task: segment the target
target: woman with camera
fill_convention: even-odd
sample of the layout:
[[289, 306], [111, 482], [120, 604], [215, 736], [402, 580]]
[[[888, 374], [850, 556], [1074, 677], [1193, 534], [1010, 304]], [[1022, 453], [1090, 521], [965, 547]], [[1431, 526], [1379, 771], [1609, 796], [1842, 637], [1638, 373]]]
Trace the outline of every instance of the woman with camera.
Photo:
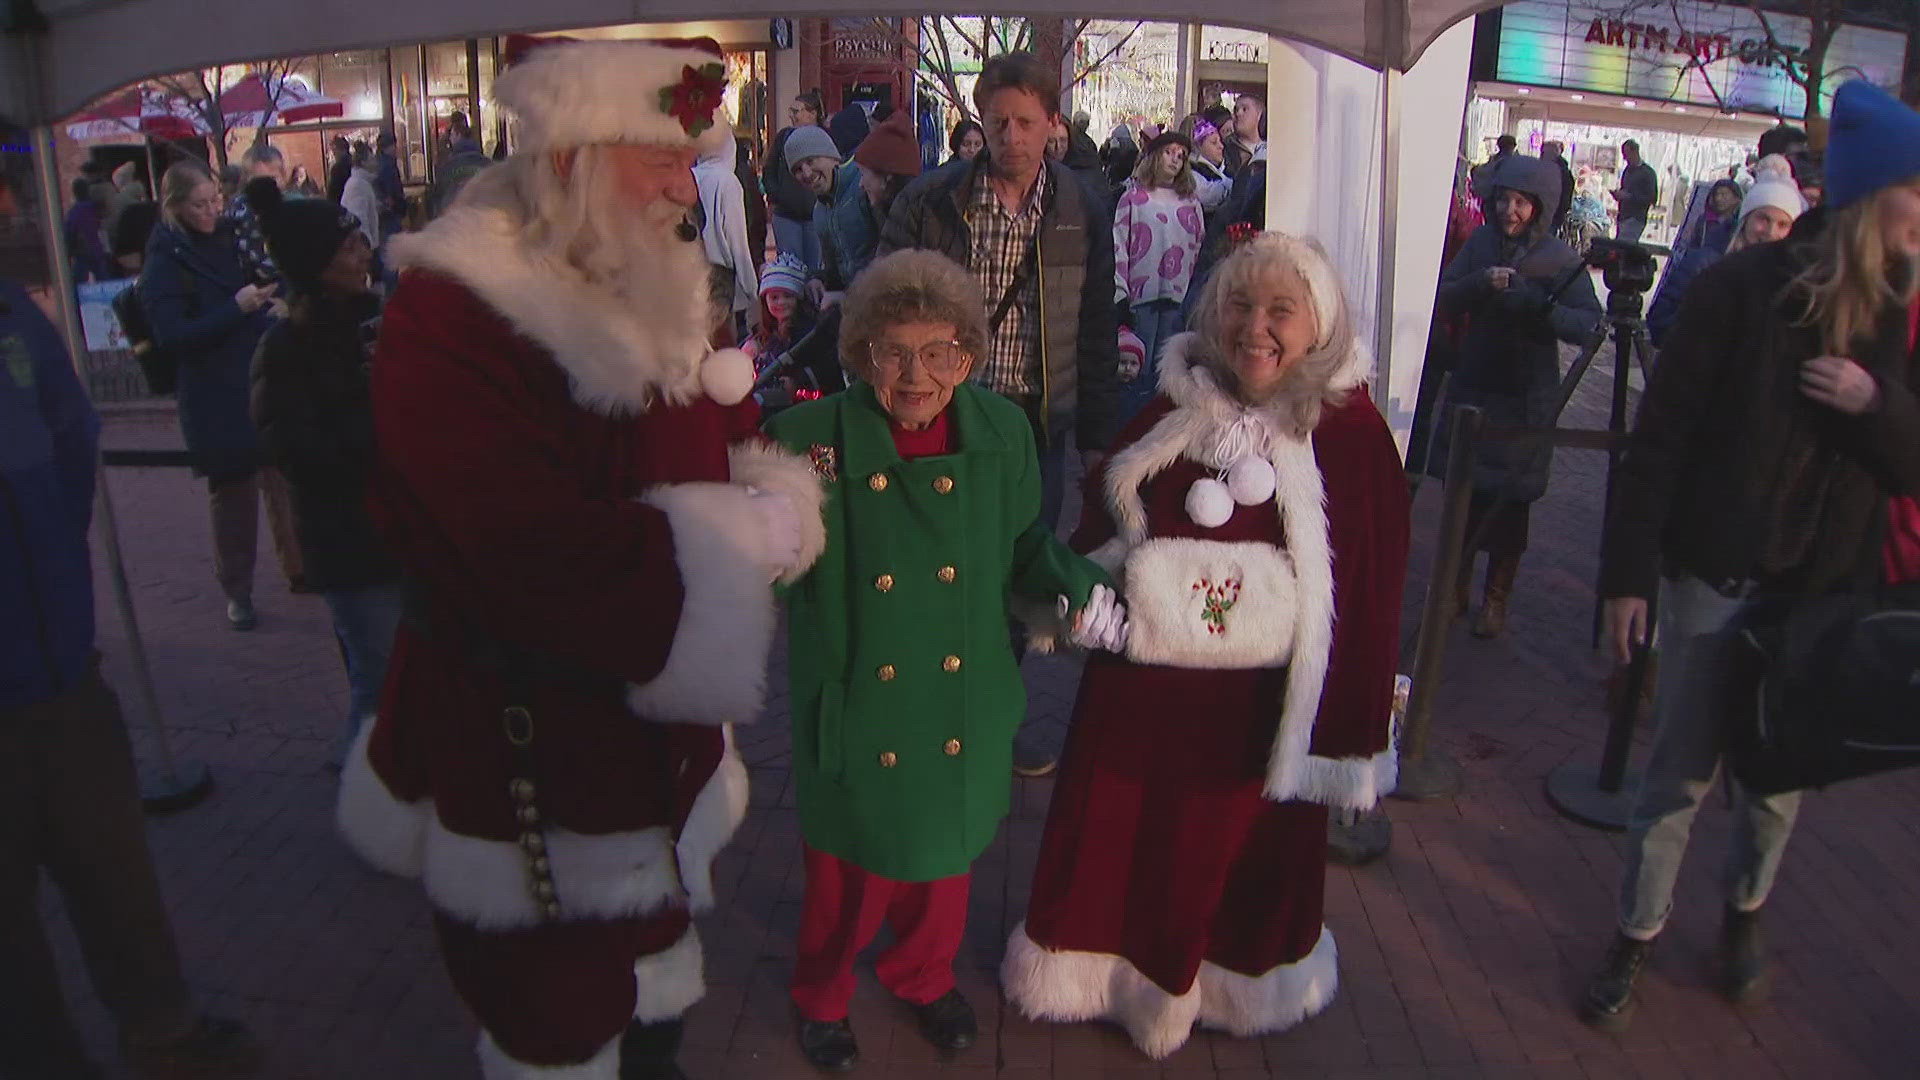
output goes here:
[[[1606, 1030], [1624, 1029], [1634, 1011], [1634, 984], [1672, 910], [1673, 892], [1696, 811], [1713, 784], [1726, 746], [1722, 726], [1743, 688], [1731, 624], [1760, 600], [1816, 598], [1898, 584], [1916, 570], [1907, 556], [1920, 547], [1920, 406], [1914, 344], [1920, 325], [1920, 116], [1862, 79], [1843, 84], [1835, 95], [1827, 160], [1827, 205], [1801, 215], [1784, 241], [1748, 247], [1707, 268], [1688, 291], [1641, 403], [1631, 444], [1619, 468], [1602, 549], [1603, 641], [1620, 660], [1649, 639], [1649, 604], [1658, 588], [1661, 661], [1655, 694], [1654, 744], [1633, 806], [1616, 941], [1586, 990], [1582, 1018]], [[1725, 876], [1727, 895], [1720, 942], [1724, 994], [1739, 1002], [1760, 989], [1767, 965], [1757, 917], [1778, 871], [1798, 807], [1797, 792], [1761, 797], [1740, 789]]]
[[[1551, 234], [1551, 215], [1561, 183], [1557, 168], [1542, 159], [1517, 154], [1501, 159], [1490, 178], [1487, 218], [1443, 271], [1437, 302], [1446, 316], [1465, 317], [1466, 326], [1429, 463], [1433, 475], [1444, 475], [1453, 408], [1468, 404], [1484, 410], [1493, 425], [1541, 427], [1554, 423], [1560, 377], [1559, 342], [1586, 342], [1602, 315], [1589, 273], [1571, 247]], [[1545, 493], [1551, 465], [1551, 446], [1532, 440], [1487, 443], [1476, 452], [1468, 536], [1477, 546], [1466, 553], [1454, 597], [1456, 611], [1465, 612], [1475, 553], [1488, 552], [1483, 606], [1472, 628], [1476, 637], [1491, 638], [1504, 631], [1510, 595], [1527, 542], [1531, 503]]]

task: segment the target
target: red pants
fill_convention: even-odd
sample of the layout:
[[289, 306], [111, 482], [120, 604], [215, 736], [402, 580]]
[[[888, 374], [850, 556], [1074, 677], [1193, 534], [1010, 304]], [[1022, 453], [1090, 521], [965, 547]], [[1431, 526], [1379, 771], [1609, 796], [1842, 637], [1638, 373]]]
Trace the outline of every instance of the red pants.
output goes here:
[[876, 961], [878, 980], [893, 994], [915, 1005], [935, 1001], [954, 988], [953, 960], [962, 942], [971, 874], [923, 882], [902, 883], [879, 877], [853, 864], [807, 846], [803, 849], [806, 883], [791, 996], [803, 1018], [830, 1022], [846, 1018], [855, 985], [852, 967], [857, 954], [872, 940], [884, 919], [893, 929], [896, 941]]

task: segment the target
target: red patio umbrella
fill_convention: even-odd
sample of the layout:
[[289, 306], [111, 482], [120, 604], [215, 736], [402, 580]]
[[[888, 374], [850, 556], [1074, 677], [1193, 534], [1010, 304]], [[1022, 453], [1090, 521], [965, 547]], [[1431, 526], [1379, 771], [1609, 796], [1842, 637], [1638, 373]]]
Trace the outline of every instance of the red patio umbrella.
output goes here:
[[93, 108], [77, 115], [67, 124], [68, 137], [81, 141], [130, 134], [140, 134], [155, 138], [192, 139], [206, 133], [205, 126], [186, 104], [152, 87], [143, 85], [129, 88], [102, 101]]
[[267, 122], [296, 123], [312, 120], [339, 117], [344, 114], [344, 104], [339, 100], [324, 96], [298, 82], [282, 78], [267, 79], [256, 73], [249, 73], [223, 92], [219, 101], [227, 127], [258, 127]]

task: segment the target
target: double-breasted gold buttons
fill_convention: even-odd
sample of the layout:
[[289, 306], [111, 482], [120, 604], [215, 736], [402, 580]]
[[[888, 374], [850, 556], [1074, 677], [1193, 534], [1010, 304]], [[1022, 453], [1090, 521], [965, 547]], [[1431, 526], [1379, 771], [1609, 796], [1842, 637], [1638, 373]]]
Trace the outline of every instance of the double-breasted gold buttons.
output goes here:
[[957, 672], [961, 669], [962, 663], [961, 659], [956, 655], [947, 655], [942, 662], [943, 670], [949, 673], [953, 673]]
[[938, 493], [944, 495], [949, 493], [954, 489], [955, 483], [953, 479], [948, 476], [940, 476], [932, 482], [933, 489]]
[[891, 681], [895, 678], [897, 673], [894, 665], [890, 664], [883, 664], [877, 670], [876, 674], [878, 679], [883, 682]]
[[881, 473], [873, 473], [868, 479], [868, 485], [873, 492], [883, 492], [887, 489], [889, 482], [887, 477]]
[[960, 741], [956, 738], [947, 740], [943, 747], [944, 752], [948, 757], [957, 756], [961, 753], [962, 745]]
[[948, 565], [939, 568], [936, 573], [937, 579], [942, 583], [952, 584], [957, 579], [957, 570], [954, 566]]
[[891, 769], [897, 765], [897, 756], [895, 752], [889, 751], [885, 751], [878, 754], [878, 762], [881, 767]]
[[874, 586], [877, 591], [884, 593], [891, 591], [895, 584], [895, 580], [892, 574], [883, 573], [877, 576], [874, 581]]

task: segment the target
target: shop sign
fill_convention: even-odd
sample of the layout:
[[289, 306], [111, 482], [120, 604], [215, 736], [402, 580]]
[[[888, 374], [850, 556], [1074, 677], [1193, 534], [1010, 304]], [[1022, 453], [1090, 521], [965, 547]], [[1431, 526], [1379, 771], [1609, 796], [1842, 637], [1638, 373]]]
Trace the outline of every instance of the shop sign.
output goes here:
[[835, 18], [830, 21], [830, 35], [833, 60], [840, 62], [887, 62], [899, 59], [901, 48], [894, 21], [869, 18]]
[[[1796, 117], [1805, 116], [1804, 92], [1789, 79], [1781, 52], [1768, 47], [1766, 27], [1749, 6], [1673, 0], [1516, 0], [1502, 8], [1495, 76], [1497, 80]], [[1826, 72], [1854, 72], [1879, 83], [1898, 83], [1907, 41], [1899, 33], [1848, 25], [1833, 37], [1825, 62]], [[1807, 18], [1772, 12], [1767, 18], [1781, 47], [1788, 50], [1804, 49], [1810, 37]], [[1823, 91], [1829, 95], [1839, 81], [1830, 78]]]
[[1221, 61], [1263, 64], [1268, 62], [1268, 38], [1266, 34], [1220, 27], [1206, 26], [1202, 28], [1200, 58], [1209, 61]]

